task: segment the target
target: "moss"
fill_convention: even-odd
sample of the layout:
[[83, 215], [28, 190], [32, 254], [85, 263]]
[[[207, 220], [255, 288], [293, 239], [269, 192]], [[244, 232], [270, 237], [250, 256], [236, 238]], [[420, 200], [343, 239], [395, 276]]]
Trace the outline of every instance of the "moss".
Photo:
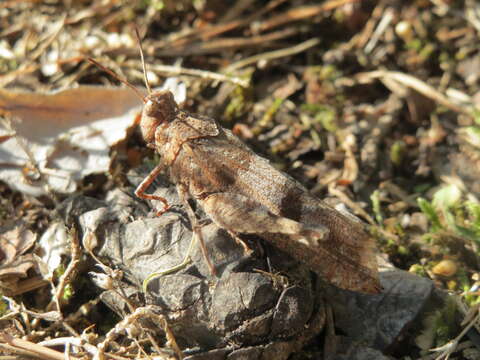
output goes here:
[[409, 272], [423, 277], [427, 277], [428, 275], [426, 270], [424, 266], [420, 264], [414, 264], [410, 266], [409, 271]]
[[231, 122], [238, 118], [242, 117], [249, 110], [251, 106], [251, 96], [250, 92], [246, 89], [240, 86], [236, 86], [234, 90], [230, 94], [228, 103], [224, 111], [224, 115], [223, 119], [228, 122]]
[[404, 142], [400, 140], [398, 140], [393, 143], [390, 149], [390, 159], [393, 164], [397, 167], [401, 165], [404, 157], [405, 151], [405, 147], [406, 147]]
[[[1, 300], [0, 301], [0, 317], [4, 315], [5, 315], [8, 310], [8, 305], [3, 299]], [[2, 295], [0, 291], [0, 296]]]
[[377, 222], [380, 226], [383, 226], [383, 216], [381, 211], [380, 198], [380, 193], [378, 189], [371, 194], [370, 199], [372, 203], [372, 209], [375, 215], [375, 218]]
[[313, 116], [313, 123], [319, 124], [327, 131], [335, 134], [338, 129], [337, 118], [338, 116], [336, 110], [331, 106], [324, 104], [301, 104], [301, 110], [308, 113]]

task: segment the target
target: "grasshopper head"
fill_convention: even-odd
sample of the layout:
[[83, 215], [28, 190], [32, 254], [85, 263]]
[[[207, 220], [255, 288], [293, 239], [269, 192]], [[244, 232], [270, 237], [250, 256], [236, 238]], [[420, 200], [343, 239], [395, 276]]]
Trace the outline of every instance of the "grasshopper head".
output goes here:
[[171, 122], [175, 117], [178, 110], [178, 106], [174, 99], [173, 95], [169, 90], [154, 91], [145, 98], [145, 103], [140, 123], [140, 126], [143, 137], [147, 143], [153, 143], [155, 138], [155, 132], [157, 127], [161, 124]]

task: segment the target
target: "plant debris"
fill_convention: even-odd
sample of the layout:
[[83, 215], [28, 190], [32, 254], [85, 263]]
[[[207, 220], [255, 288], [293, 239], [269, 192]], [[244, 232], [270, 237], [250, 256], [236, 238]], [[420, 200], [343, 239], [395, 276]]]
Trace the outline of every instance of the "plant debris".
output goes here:
[[[478, 307], [480, 300], [480, 186], [480, 95], [477, 40], [480, 30], [480, 5], [474, 0], [389, 1], [327, 0], [322, 2], [273, 0], [269, 1], [181, 1], [155, 0], [127, 3], [110, 0], [100, 2], [6, 1], [0, 3], [0, 284], [0, 352], [47, 359], [72, 358], [188, 358], [204, 353], [209, 357], [280, 358], [294, 352], [298, 358], [335, 358], [334, 352], [345, 345], [337, 358], [410, 359], [480, 359]], [[400, 331], [361, 347], [361, 333], [371, 340], [383, 336], [379, 328], [361, 331], [369, 316], [362, 299], [349, 295], [328, 311], [328, 295], [317, 310], [326, 316], [307, 346], [299, 332], [288, 334], [278, 328], [275, 346], [264, 343], [248, 330], [246, 317], [240, 335], [221, 348], [185, 344], [172, 316], [147, 306], [132, 267], [122, 267], [129, 259], [116, 262], [111, 254], [99, 254], [106, 237], [105, 229], [122, 229], [123, 224], [156, 222], [148, 204], [132, 200], [133, 185], [140, 181], [138, 166], [151, 170], [161, 156], [146, 148], [135, 125], [142, 104], [134, 93], [88, 63], [87, 58], [93, 58], [143, 91], [143, 71], [135, 35], [136, 26], [142, 39], [149, 82], [155, 87], [166, 86], [165, 79], [174, 77], [180, 85], [177, 102], [188, 111], [213, 117], [278, 167], [304, 184], [312, 193], [341, 210], [344, 206], [368, 223], [381, 251], [379, 259], [413, 274], [408, 279], [423, 301], [415, 303], [408, 291], [390, 290], [411, 306], [411, 321], [387, 323]], [[298, 278], [290, 273], [271, 273], [267, 266], [254, 276], [268, 283], [278, 305], [282, 286], [298, 288]], [[161, 179], [156, 185], [163, 197], [173, 193]], [[383, 316], [400, 319], [401, 311], [389, 310]], [[174, 206], [169, 216], [181, 216], [181, 206]], [[259, 321], [249, 329], [272, 329]], [[321, 285], [310, 295], [329, 294]], [[382, 282], [397, 277], [382, 273]], [[97, 270], [94, 277], [79, 276]], [[339, 327], [345, 336], [334, 334]]]

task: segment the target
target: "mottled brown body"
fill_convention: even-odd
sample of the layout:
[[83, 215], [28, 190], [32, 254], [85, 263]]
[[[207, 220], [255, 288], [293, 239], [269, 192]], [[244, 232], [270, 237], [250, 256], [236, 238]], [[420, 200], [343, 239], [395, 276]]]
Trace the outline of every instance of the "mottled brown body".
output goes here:
[[365, 230], [362, 224], [345, 216], [308, 193], [306, 189], [289, 176], [277, 170], [265, 159], [257, 155], [228, 130], [222, 128], [212, 119], [187, 113], [179, 109], [170, 91], [152, 92], [147, 96], [140, 126], [147, 144], [161, 154], [161, 162], [141, 184], [136, 193], [143, 198], [160, 199], [144, 192], [153, 179], [163, 170], [167, 172], [171, 181], [178, 186], [180, 196], [193, 198], [216, 224], [234, 234], [255, 234], [304, 263], [325, 279], [339, 287], [355, 291], [375, 293], [380, 291], [380, 287], [374, 251], [374, 241]]

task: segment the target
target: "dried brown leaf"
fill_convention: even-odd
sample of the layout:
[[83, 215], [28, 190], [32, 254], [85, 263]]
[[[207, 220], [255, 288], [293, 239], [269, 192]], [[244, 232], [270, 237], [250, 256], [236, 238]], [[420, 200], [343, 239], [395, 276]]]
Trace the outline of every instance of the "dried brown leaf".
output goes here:
[[0, 179], [8, 183], [12, 188], [35, 195], [44, 193], [43, 185], [34, 183], [27, 184], [21, 172], [22, 168], [29, 165], [31, 161], [18, 141], [18, 137], [23, 139], [37, 166], [44, 175], [49, 186], [56, 191], [63, 193], [69, 193], [76, 190], [76, 182], [88, 174], [108, 171], [110, 164], [109, 148], [125, 138], [128, 128], [134, 125], [135, 114], [142, 102], [127, 89], [83, 86], [50, 94], [24, 93], [0, 89], [0, 110], [11, 115], [13, 122], [13, 128], [17, 134], [17, 138], [10, 138], [1, 144], [0, 159]]
[[34, 266], [34, 262], [31, 254], [25, 254], [25, 252], [31, 248], [35, 242], [37, 236], [31, 231], [27, 229], [21, 224], [12, 229], [0, 234], [0, 287], [5, 279], [9, 285], [13, 280], [19, 277], [25, 277], [28, 270]]

